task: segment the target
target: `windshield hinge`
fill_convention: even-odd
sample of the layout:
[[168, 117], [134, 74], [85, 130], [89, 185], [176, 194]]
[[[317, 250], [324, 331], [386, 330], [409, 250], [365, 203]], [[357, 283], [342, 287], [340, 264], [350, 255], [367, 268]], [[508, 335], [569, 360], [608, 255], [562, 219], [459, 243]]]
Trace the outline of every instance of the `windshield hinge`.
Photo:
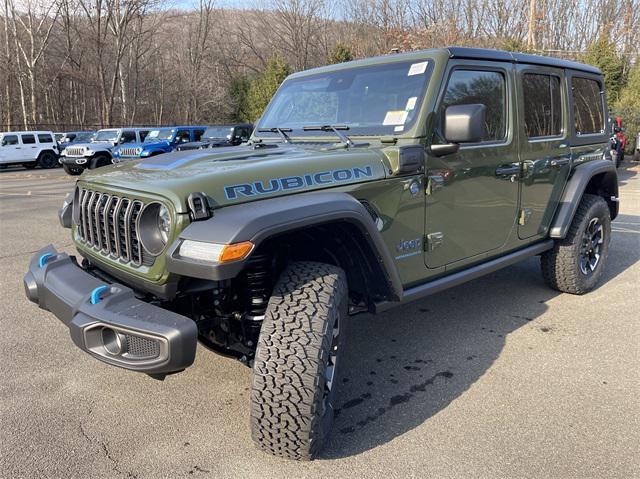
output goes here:
[[383, 136], [380, 138], [380, 142], [386, 144], [393, 144], [397, 143], [398, 139], [397, 137], [391, 136]]

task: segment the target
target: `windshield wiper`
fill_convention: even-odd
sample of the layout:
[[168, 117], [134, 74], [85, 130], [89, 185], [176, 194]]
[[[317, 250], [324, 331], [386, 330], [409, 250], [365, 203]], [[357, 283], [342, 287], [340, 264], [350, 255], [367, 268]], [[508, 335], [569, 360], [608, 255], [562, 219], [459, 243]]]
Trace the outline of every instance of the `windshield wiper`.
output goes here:
[[260, 128], [256, 131], [261, 132], [265, 132], [278, 133], [281, 137], [285, 143], [291, 143], [289, 136], [285, 133], [293, 131], [292, 130], [291, 128], [279, 128], [275, 127], [273, 128]]
[[345, 125], [323, 125], [321, 126], [304, 126], [302, 131], [325, 131], [323, 132], [333, 131], [347, 147], [354, 147], [355, 143], [346, 135], [339, 130], [349, 130], [349, 126]]

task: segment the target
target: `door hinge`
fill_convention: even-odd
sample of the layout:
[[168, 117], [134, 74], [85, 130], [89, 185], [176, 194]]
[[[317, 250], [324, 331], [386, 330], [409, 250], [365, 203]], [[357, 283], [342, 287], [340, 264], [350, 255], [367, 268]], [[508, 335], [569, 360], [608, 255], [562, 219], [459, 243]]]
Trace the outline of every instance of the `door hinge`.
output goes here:
[[426, 241], [424, 242], [426, 251], [432, 251], [434, 250], [443, 244], [443, 240], [444, 236], [442, 232], [434, 232], [426, 236]]
[[520, 211], [518, 222], [519, 225], [525, 225], [529, 220], [532, 214], [532, 210], [529, 208], [525, 208]]

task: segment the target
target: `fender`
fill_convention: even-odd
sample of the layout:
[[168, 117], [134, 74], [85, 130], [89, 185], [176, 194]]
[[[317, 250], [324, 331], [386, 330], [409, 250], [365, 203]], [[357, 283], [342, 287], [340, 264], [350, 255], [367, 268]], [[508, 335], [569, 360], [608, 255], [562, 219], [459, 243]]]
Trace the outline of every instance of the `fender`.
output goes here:
[[214, 216], [208, 220], [194, 222], [184, 229], [177, 240], [170, 246], [166, 256], [167, 268], [170, 272], [185, 276], [213, 280], [221, 280], [233, 278], [242, 270], [248, 258], [225, 264], [206, 264], [180, 257], [178, 253], [182, 241], [186, 239], [197, 240], [221, 244], [230, 244], [251, 240], [257, 247], [265, 240], [274, 235], [314, 225], [338, 221], [350, 222], [359, 228], [377, 258], [394, 298], [400, 299], [402, 292], [401, 280], [392, 258], [371, 216], [361, 203], [347, 193], [331, 193], [311, 193], [288, 196], [230, 206], [214, 211]]
[[618, 215], [618, 184], [616, 166], [612, 161], [601, 159], [584, 163], [576, 167], [566, 185], [550, 229], [550, 237], [556, 239], [564, 239], [567, 234], [584, 192], [590, 193], [592, 191], [586, 191], [591, 179], [598, 175], [603, 175], [601, 180], [593, 187], [597, 187], [597, 191], [593, 191], [594, 194], [601, 194], [608, 203], [612, 221]]

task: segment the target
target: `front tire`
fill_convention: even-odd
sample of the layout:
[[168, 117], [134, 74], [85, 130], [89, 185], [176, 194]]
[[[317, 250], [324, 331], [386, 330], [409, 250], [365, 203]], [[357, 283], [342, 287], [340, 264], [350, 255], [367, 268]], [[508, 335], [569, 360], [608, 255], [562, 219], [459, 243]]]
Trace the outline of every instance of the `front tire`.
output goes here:
[[96, 157], [89, 161], [88, 167], [89, 169], [93, 169], [105, 166], [112, 164], [110, 156], [102, 154], [96, 156]]
[[541, 259], [541, 264], [544, 281], [551, 287], [559, 291], [579, 295], [586, 293], [594, 289], [603, 273], [607, 257], [611, 232], [611, 222], [609, 209], [604, 199], [600, 196], [584, 194], [566, 237], [562, 240], [556, 242], [552, 249], [542, 254]]
[[297, 262], [291, 264], [282, 274], [269, 301], [258, 342], [254, 364], [251, 399], [251, 424], [252, 438], [261, 449], [274, 455], [301, 460], [310, 460], [320, 452], [329, 434], [333, 419], [338, 375], [338, 354], [342, 348], [347, 311], [348, 295], [346, 276], [343, 270], [333, 265], [313, 262]]

